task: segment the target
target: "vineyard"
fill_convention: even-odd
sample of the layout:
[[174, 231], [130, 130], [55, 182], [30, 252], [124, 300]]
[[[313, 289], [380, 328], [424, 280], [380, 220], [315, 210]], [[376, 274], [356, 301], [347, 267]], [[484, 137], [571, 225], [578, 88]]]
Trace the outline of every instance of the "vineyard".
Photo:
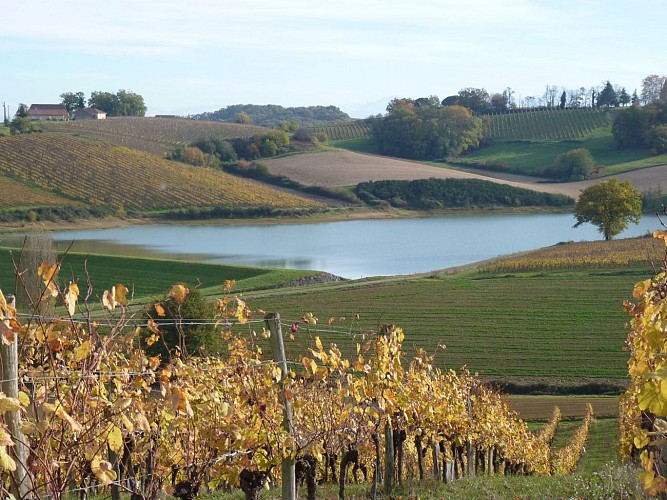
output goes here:
[[364, 120], [357, 120], [352, 122], [317, 126], [307, 128], [314, 133], [324, 133], [330, 141], [346, 140], [355, 139], [366, 138], [371, 136], [371, 130], [368, 121]]
[[[487, 134], [489, 139], [499, 142], [508, 141], [552, 141], [575, 140], [584, 138], [595, 129], [602, 127], [610, 127], [612, 118], [609, 110], [582, 108], [580, 109], [549, 109], [532, 111], [524, 110], [508, 113], [489, 115]], [[325, 133], [331, 141], [358, 139], [371, 137], [371, 130], [367, 120], [358, 120], [353, 122], [347, 123], [326, 125], [309, 128], [316, 133]]]
[[612, 242], [598, 241], [561, 244], [542, 249], [536, 252], [531, 252], [500, 258], [496, 261], [481, 268], [481, 272], [488, 273], [526, 272], [554, 270], [621, 268], [628, 268], [642, 266], [649, 262], [657, 264], [661, 261], [664, 251], [663, 245], [659, 242], [652, 238], [619, 239]]
[[[321, 321], [308, 312], [292, 324], [280, 322], [280, 316], [252, 311], [242, 299], [227, 294], [216, 301], [217, 317], [209, 319], [227, 344], [225, 358], [188, 357], [183, 338], [171, 349], [171, 359], [162, 359], [146, 350], [163, 341], [162, 330], [175, 320], [165, 319], [165, 302], [155, 303], [152, 316], [131, 313], [127, 288], [120, 283], [102, 292], [91, 290], [84, 280], [59, 282], [60, 264], [43, 263], [37, 272], [42, 279], [41, 298], [64, 304], [64, 317], [51, 320], [39, 316], [17, 315], [12, 303], [0, 293], [3, 350], [3, 394], [0, 399], [7, 425], [0, 427], [0, 469], [13, 480], [0, 482], [0, 493], [6, 498], [11, 488], [22, 498], [45, 497], [60, 499], [67, 495], [131, 493], [133, 499], [155, 499], [165, 494], [191, 499], [203, 488], [212, 490], [240, 488], [248, 499], [257, 499], [262, 487], [280, 485], [292, 485], [289, 469], [296, 466], [296, 479], [306, 483], [308, 499], [315, 498], [318, 480], [338, 482], [341, 498], [346, 498], [347, 482], [362, 477], [374, 498], [381, 488], [388, 496], [397, 483], [434, 477], [443, 482], [479, 475], [552, 475], [572, 473], [582, 455], [592, 417], [590, 404], [584, 421], [567, 444], [555, 450], [551, 444], [562, 414], [557, 410], [542, 430], [535, 433], [510, 409], [506, 400], [466, 371], [443, 371], [433, 368], [435, 354], [419, 349], [409, 361], [401, 348], [410, 336], [391, 324], [370, 331], [359, 329], [355, 319], [333, 318]], [[332, 329], [347, 334], [357, 353], [347, 360], [335, 344], [321, 341]], [[286, 336], [307, 338], [310, 348], [286, 360], [281, 347], [283, 329]], [[183, 304], [190, 292], [184, 285], [173, 285], [168, 293], [172, 303]], [[260, 339], [271, 339], [272, 349], [259, 348]], [[176, 317], [177, 327], [188, 326], [188, 318]], [[13, 376], [11, 359], [20, 360]]]
[[103, 120], [68, 121], [58, 122], [45, 122], [43, 126], [45, 131], [59, 132], [99, 139], [130, 148], [161, 155], [171, 152], [177, 145], [188, 145], [200, 139], [218, 139], [225, 140], [267, 133], [268, 129], [260, 126], [220, 122], [199, 121], [177, 118], [114, 117]]
[[63, 206], [76, 205], [75, 201], [62, 197], [44, 190], [30, 187], [5, 176], [0, 176], [0, 209], [8, 209], [27, 208], [49, 206]]
[[582, 109], [548, 109], [536, 111], [523, 111], [491, 115], [488, 124], [488, 136], [491, 140], [499, 142], [506, 141], [553, 141], [574, 140], [583, 138], [597, 128], [610, 126], [612, 117], [609, 111], [601, 109], [580, 108]]
[[116, 210], [150, 211], [182, 207], [233, 206], [263, 206], [283, 208], [319, 207], [319, 203], [211, 169], [193, 167], [169, 161], [148, 153], [129, 149], [112, 144], [63, 134], [45, 133], [4, 138], [0, 150], [0, 172], [31, 186], [37, 187], [89, 205], [110, 207]]

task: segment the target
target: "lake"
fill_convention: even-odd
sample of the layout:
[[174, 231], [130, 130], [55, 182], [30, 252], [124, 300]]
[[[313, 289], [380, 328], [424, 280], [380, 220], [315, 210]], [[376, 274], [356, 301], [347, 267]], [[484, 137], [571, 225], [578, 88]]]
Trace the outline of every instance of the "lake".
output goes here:
[[[145, 225], [110, 229], [54, 232], [53, 237], [61, 250], [74, 240], [72, 251], [92, 253], [170, 258], [252, 266], [321, 270], [346, 278], [418, 273], [467, 264], [505, 254], [548, 246], [561, 242], [602, 239], [595, 226], [588, 224], [573, 229], [574, 217], [570, 214], [521, 215], [459, 215], [411, 219], [363, 220], [303, 224], [237, 225]], [[656, 216], [645, 215], [638, 226], [633, 224], [619, 237], [639, 236], [659, 228]], [[0, 246], [20, 246], [23, 235], [0, 235]]]

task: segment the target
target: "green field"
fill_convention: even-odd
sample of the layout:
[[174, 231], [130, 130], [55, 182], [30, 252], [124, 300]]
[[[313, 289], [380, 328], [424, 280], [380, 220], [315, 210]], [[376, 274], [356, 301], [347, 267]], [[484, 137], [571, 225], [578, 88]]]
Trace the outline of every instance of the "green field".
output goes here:
[[[133, 302], [138, 303], [157, 298], [166, 293], [172, 284], [183, 283], [190, 287], [198, 287], [206, 295], [217, 297], [223, 296], [222, 286], [226, 280], [236, 280], [232, 293], [278, 286], [284, 283], [315, 274], [314, 271], [257, 268], [192, 262], [98, 255], [90, 255], [71, 253], [64, 258], [59, 279], [63, 285], [74, 278], [82, 289], [86, 282], [86, 264], [91, 284], [95, 290], [94, 295], [102, 297], [104, 290], [119, 283], [123, 284], [135, 294]], [[0, 248], [0, 287], [4, 293], [13, 293], [15, 285], [15, 274], [10, 254], [10, 250], [18, 263], [21, 250]]]
[[643, 149], [616, 149], [613, 143], [613, 137], [609, 129], [597, 129], [594, 133], [580, 140], [527, 142], [528, 141], [510, 142], [501, 142], [488, 145], [460, 158], [456, 164], [470, 163], [472, 165], [492, 160], [500, 161], [506, 164], [509, 172], [517, 174], [540, 176], [544, 168], [552, 164], [557, 156], [568, 151], [579, 148], [585, 148], [589, 150], [598, 165], [603, 167], [597, 176], [603, 176], [667, 163], [667, 155], [652, 156], [651, 151]]
[[[625, 379], [627, 354], [622, 350], [627, 333], [624, 326], [627, 320], [622, 308], [623, 300], [630, 299], [634, 283], [649, 276], [649, 269], [599, 270], [520, 274], [482, 275], [477, 272], [441, 278], [404, 280], [350, 288], [331, 287], [276, 296], [258, 296], [248, 299], [252, 307], [279, 312], [287, 325], [297, 320], [306, 312], [311, 312], [325, 323], [318, 333], [324, 342], [335, 342], [346, 356], [354, 356], [357, 339], [344, 333], [335, 333], [325, 325], [328, 318], [345, 316], [347, 326], [356, 313], [360, 322], [345, 327], [352, 331], [376, 331], [379, 325], [390, 323], [401, 326], [406, 333], [404, 345], [408, 357], [420, 346], [430, 353], [438, 352], [435, 364], [440, 367], [458, 369], [464, 365], [483, 376], [574, 378], [583, 377]], [[303, 342], [310, 342], [308, 335], [298, 335], [295, 345], [287, 345], [288, 355], [303, 352]], [[437, 352], [437, 344], [446, 344], [446, 350]]]

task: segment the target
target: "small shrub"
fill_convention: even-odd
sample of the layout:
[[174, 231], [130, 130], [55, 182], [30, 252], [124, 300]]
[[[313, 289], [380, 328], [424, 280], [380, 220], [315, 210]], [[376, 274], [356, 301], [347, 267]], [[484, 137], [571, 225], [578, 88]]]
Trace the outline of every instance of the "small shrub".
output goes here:
[[553, 164], [545, 169], [543, 173], [546, 177], [567, 181], [581, 181], [589, 178], [596, 168], [595, 162], [589, 150], [585, 148], [578, 148], [559, 155], [555, 160]]

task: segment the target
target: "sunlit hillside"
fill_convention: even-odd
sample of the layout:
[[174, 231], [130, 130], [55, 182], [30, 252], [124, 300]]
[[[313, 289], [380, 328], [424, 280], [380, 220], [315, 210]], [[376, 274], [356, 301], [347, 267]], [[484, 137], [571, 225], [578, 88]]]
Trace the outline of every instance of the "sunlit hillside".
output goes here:
[[321, 206], [319, 203], [215, 170], [191, 166], [166, 160], [155, 155], [104, 142], [62, 134], [45, 133], [7, 137], [0, 141], [0, 172], [28, 185], [90, 205], [138, 211], [153, 211], [183, 207], [208, 207], [215, 206], [256, 207], [260, 206], [284, 208]]

